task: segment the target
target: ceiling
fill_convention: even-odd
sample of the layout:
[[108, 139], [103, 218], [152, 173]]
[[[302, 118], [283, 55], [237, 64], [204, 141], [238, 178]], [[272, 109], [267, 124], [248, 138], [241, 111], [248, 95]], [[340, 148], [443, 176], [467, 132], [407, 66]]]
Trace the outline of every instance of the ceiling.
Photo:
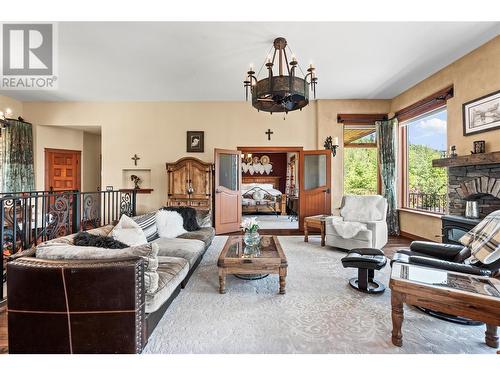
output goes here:
[[500, 22], [421, 22], [395, 23], [385, 22], [277, 23], [153, 22], [63, 22], [58, 24], [58, 89], [51, 91], [0, 91], [0, 94], [26, 101], [244, 101], [243, 81], [249, 64], [253, 63], [258, 71], [265, 59], [275, 37], [285, 36], [303, 69], [312, 61], [316, 67], [319, 79], [317, 94], [318, 99], [384, 99], [393, 97], [491, 39], [500, 33]]

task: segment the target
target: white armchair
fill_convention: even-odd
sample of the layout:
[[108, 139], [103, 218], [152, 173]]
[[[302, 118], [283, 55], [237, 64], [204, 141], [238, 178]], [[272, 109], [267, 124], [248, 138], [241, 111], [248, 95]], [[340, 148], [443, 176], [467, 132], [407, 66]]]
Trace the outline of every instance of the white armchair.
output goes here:
[[356, 248], [375, 248], [380, 249], [387, 244], [388, 238], [388, 230], [386, 221], [387, 209], [387, 200], [383, 197], [378, 195], [368, 196], [349, 196], [344, 196], [339, 216], [331, 216], [326, 219], [325, 224], [325, 239], [326, 245], [349, 250]]

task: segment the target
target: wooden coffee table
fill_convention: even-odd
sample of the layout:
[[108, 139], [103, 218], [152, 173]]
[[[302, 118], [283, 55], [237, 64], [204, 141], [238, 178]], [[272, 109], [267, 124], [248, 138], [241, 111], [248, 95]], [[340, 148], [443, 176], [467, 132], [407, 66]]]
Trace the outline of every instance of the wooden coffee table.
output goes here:
[[390, 280], [393, 328], [392, 333], [392, 343], [397, 346], [402, 346], [402, 324], [404, 316], [403, 303], [411, 305], [426, 308], [447, 314], [464, 317], [486, 323], [485, 341], [487, 345], [493, 348], [499, 348], [499, 341], [496, 328], [500, 325], [500, 280], [493, 278], [482, 277], [403, 263], [394, 263]]
[[287, 273], [287, 259], [276, 236], [262, 236], [258, 252], [250, 251], [246, 247], [243, 241], [243, 236], [230, 236], [227, 241], [218, 259], [219, 281], [220, 285], [219, 290], [220, 294], [225, 294], [226, 275], [231, 274], [249, 275], [260, 274], [279, 274], [279, 294], [285, 294], [285, 280]]
[[309, 230], [311, 228], [313, 228], [319, 230], [321, 235], [321, 246], [325, 246], [325, 219], [330, 215], [318, 215], [314, 216], [304, 217], [304, 242], [308, 242]]

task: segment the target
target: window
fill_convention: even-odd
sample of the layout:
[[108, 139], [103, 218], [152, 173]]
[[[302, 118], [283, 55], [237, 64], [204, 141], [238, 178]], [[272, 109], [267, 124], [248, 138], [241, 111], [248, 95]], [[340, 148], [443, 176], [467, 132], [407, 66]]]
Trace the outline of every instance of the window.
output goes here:
[[344, 125], [344, 193], [356, 195], [370, 195], [377, 194], [378, 190], [378, 160], [375, 125]]
[[447, 114], [446, 107], [442, 107], [401, 123], [403, 152], [403, 176], [404, 206], [408, 208], [439, 213], [444, 213], [447, 205], [447, 168], [432, 168], [432, 160], [440, 158], [447, 149]]

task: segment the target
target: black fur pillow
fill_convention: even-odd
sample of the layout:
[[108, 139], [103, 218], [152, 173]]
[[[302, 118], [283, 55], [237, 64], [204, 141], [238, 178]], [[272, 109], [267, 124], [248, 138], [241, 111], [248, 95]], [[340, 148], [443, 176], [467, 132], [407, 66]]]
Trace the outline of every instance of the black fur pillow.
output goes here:
[[129, 246], [122, 242], [116, 240], [112, 237], [98, 235], [94, 235], [86, 232], [79, 232], [74, 238], [74, 244], [77, 246], [87, 246], [104, 248], [113, 249], [121, 249], [129, 247]]
[[195, 209], [191, 207], [184, 206], [180, 207], [163, 207], [164, 210], [173, 211], [178, 212], [182, 216], [183, 220], [183, 226], [185, 230], [190, 231], [196, 231], [200, 229], [197, 219], [197, 213]]

